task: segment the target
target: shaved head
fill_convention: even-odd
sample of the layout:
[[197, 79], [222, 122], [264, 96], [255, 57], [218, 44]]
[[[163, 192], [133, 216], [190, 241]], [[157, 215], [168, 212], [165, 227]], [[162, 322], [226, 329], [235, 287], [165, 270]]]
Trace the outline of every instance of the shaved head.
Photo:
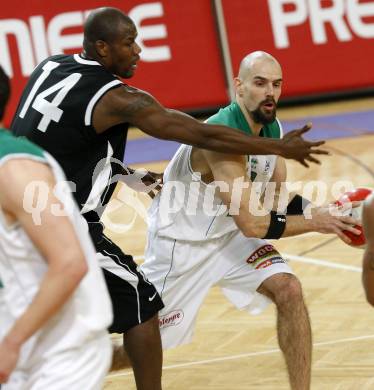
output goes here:
[[251, 53], [244, 57], [240, 64], [238, 76], [240, 79], [244, 80], [248, 77], [250, 73], [253, 73], [254, 68], [260, 67], [266, 62], [275, 64], [281, 71], [281, 67], [279, 63], [273, 56], [266, 52], [262, 51], [256, 51]]
[[84, 49], [87, 53], [91, 53], [95, 43], [100, 40], [111, 44], [118, 36], [120, 30], [125, 26], [131, 28], [135, 28], [133, 21], [119, 9], [110, 7], [103, 7], [94, 10], [90, 13], [84, 25], [84, 40], [83, 45]]
[[277, 103], [281, 93], [282, 79], [282, 70], [280, 65], [276, 59], [271, 55], [263, 51], [255, 51], [245, 56], [241, 62], [239, 69], [238, 75], [235, 79], [236, 95], [236, 99], [241, 108], [251, 123], [251, 126], [258, 126], [267, 124], [275, 121]]

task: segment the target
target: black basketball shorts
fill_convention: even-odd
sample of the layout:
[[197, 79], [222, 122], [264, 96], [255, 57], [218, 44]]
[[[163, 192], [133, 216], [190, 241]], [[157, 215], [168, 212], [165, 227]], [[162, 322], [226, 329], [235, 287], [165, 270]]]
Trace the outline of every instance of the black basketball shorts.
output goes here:
[[99, 264], [103, 270], [105, 278], [112, 302], [114, 317], [113, 323], [108, 330], [112, 333], [124, 333], [133, 327], [146, 321], [151, 318], [161, 310], [164, 306], [162, 301], [157, 291], [152, 283], [148, 281], [143, 273], [139, 270], [137, 265], [131, 255], [124, 254], [120, 248], [102, 233], [94, 238], [94, 244], [96, 248]]

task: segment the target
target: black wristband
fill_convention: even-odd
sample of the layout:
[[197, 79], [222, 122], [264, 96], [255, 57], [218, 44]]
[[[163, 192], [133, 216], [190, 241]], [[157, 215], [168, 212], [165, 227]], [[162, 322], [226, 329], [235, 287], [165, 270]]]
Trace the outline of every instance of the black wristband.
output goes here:
[[285, 229], [286, 225], [286, 215], [282, 214], [277, 214], [276, 210], [270, 212], [270, 218], [271, 216], [269, 227], [267, 233], [263, 238], [266, 239], [279, 239], [282, 235]]
[[311, 203], [310, 201], [297, 194], [296, 194], [289, 204], [288, 204], [286, 212], [287, 215], [302, 215], [307, 205]]

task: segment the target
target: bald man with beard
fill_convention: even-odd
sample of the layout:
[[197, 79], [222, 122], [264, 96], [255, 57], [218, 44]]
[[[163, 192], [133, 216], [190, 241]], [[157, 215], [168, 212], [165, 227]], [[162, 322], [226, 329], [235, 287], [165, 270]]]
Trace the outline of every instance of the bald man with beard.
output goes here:
[[[307, 390], [310, 386], [312, 340], [309, 317], [303, 298], [301, 284], [279, 252], [266, 239], [275, 239], [309, 232], [334, 233], [349, 244], [349, 240], [342, 232], [345, 228], [359, 235], [359, 230], [351, 228], [352, 218], [331, 215], [328, 208], [312, 208], [310, 218], [304, 217], [304, 210], [309, 202], [298, 194], [287, 194], [286, 200], [281, 198], [282, 183], [286, 181], [286, 166], [284, 160], [274, 155], [237, 155], [220, 153], [182, 144], [165, 170], [163, 188], [153, 201], [149, 214], [150, 220], [145, 263], [140, 267], [148, 278], [156, 287], [166, 306], [160, 313], [160, 326], [163, 348], [171, 348], [191, 341], [198, 312], [210, 288], [214, 285], [220, 286], [225, 296], [239, 309], [258, 314], [272, 301], [276, 305], [278, 341], [286, 361], [291, 387], [295, 390]], [[206, 121], [210, 124], [223, 125], [235, 128], [257, 139], [264, 137], [281, 140], [283, 134], [281, 124], [276, 117], [276, 110], [282, 87], [282, 70], [276, 59], [267, 53], [258, 51], [250, 54], [241, 61], [239, 76], [235, 78], [236, 100]], [[274, 202], [265, 205], [262, 201], [267, 188], [274, 189]]]

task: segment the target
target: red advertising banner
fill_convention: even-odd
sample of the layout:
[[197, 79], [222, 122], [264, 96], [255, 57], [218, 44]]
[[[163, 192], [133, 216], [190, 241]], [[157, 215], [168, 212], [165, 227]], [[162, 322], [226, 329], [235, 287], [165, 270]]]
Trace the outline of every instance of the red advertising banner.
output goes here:
[[[136, 74], [128, 83], [151, 92], [164, 106], [188, 110], [202, 109], [227, 103], [228, 97], [225, 85], [225, 72], [230, 74], [230, 64], [236, 74], [241, 59], [248, 53], [255, 50], [264, 50], [274, 55], [282, 65], [284, 80], [283, 96], [294, 97], [374, 87], [374, 75], [371, 62], [374, 51], [374, 0], [191, 0], [187, 1], [167, 0], [108, 0], [104, 5], [122, 8], [137, 23], [139, 34], [138, 43], [142, 46], [141, 61]], [[6, 121], [8, 125], [22, 90], [34, 66], [51, 54], [80, 52], [82, 42], [82, 26], [89, 11], [104, 4], [97, 0], [50, 2], [43, 0], [24, 2], [17, 0], [2, 4], [0, 16], [0, 63], [11, 77], [13, 90], [10, 106], [7, 111]], [[218, 23], [221, 34], [217, 34], [214, 7], [218, 10], [222, 9]], [[221, 59], [220, 44], [228, 52], [225, 63]]]
[[248, 53], [255, 50], [264, 50], [275, 56], [282, 65], [284, 81], [283, 96], [293, 97], [370, 87], [374, 87], [374, 75], [372, 61], [374, 57], [374, 1], [358, 0], [218, 0], [218, 5], [221, 1], [224, 16], [233, 70], [236, 75], [241, 59]]
[[[193, 0], [185, 1], [164, 0], [160, 1], [134, 0], [108, 0], [104, 5], [120, 8], [132, 18], [138, 27], [139, 36], [138, 42], [142, 48], [141, 61], [135, 76], [127, 82], [132, 85], [151, 92], [163, 105], [173, 108], [200, 109], [224, 104], [227, 100], [224, 75], [216, 33], [214, 17], [210, 0]], [[82, 26], [89, 11], [103, 5], [102, 1], [93, 0], [53, 2], [42, 0], [28, 2], [7, 2], [2, 5], [0, 16], [0, 63], [11, 77], [12, 91], [11, 102], [6, 114], [6, 123], [9, 124], [22, 90], [33, 68], [46, 57], [53, 54], [80, 52], [82, 43]]]

